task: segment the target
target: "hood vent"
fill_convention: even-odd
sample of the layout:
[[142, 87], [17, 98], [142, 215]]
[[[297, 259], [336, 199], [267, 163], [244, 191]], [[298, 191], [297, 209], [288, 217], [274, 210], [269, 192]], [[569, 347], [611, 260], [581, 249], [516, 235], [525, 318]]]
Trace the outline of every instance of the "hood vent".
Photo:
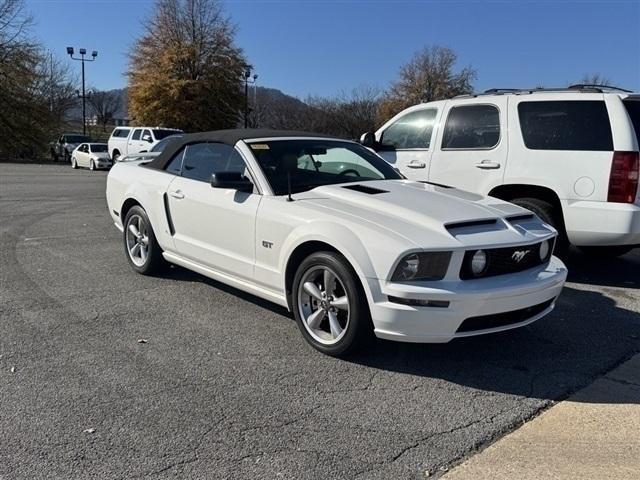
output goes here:
[[480, 220], [466, 221], [446, 224], [445, 227], [448, 231], [456, 230], [462, 228], [474, 227], [491, 225], [495, 225], [498, 221], [495, 219], [487, 219], [485, 220]]
[[371, 195], [379, 194], [384, 193], [388, 193], [388, 191], [365, 185], [357, 184], [351, 185], [342, 187], [342, 188], [351, 190]]
[[521, 214], [523, 215], [510, 216], [505, 219], [511, 223], [534, 219], [534, 215], [532, 214]]

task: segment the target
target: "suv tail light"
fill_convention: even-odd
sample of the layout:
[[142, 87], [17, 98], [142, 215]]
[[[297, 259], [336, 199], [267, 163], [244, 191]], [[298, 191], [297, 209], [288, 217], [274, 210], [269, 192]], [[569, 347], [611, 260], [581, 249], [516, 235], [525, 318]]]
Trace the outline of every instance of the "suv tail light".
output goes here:
[[629, 203], [634, 203], [638, 187], [638, 182], [640, 171], [639, 152], [626, 152], [616, 151], [613, 155], [609, 184], [608, 197], [608, 202]]

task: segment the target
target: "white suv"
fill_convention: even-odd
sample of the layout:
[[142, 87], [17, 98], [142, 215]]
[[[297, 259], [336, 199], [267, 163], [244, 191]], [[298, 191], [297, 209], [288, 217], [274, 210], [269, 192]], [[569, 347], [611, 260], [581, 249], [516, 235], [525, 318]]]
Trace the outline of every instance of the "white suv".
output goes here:
[[108, 141], [108, 151], [110, 156], [114, 163], [124, 156], [147, 152], [159, 142], [166, 137], [178, 134], [183, 134], [182, 130], [154, 127], [116, 127], [113, 131]]
[[557, 228], [560, 234], [556, 251], [561, 255], [567, 252], [569, 242], [592, 254], [620, 255], [640, 244], [640, 195], [638, 191], [640, 120], [640, 95], [611, 87], [578, 85], [563, 89], [508, 90], [503, 89], [422, 104], [406, 109], [387, 122], [376, 132], [363, 135], [362, 141], [411, 179], [451, 186], [513, 202], [530, 210]]

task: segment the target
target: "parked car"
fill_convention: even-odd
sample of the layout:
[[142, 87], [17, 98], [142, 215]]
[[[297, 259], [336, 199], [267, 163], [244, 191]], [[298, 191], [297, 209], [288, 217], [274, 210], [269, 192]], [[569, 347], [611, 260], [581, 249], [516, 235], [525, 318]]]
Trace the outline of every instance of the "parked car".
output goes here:
[[140, 160], [146, 160], [151, 159], [157, 157], [172, 140], [182, 137], [182, 134], [178, 134], [174, 135], [171, 135], [161, 140], [152, 147], [148, 152], [144, 152], [117, 157], [119, 162], [125, 161]]
[[72, 168], [85, 167], [91, 170], [110, 168], [112, 164], [107, 148], [107, 144], [103, 143], [84, 143], [80, 145], [72, 152], [71, 163]]
[[455, 338], [500, 331], [529, 324], [550, 312], [563, 286], [567, 272], [562, 262], [552, 255], [556, 232], [532, 213], [513, 204], [454, 189], [404, 179], [388, 163], [358, 143], [302, 133], [258, 130], [232, 130], [185, 135], [171, 144], [153, 161], [117, 162], [108, 175], [106, 193], [109, 213], [122, 234], [126, 258], [136, 273], [151, 274], [168, 261], [291, 309], [304, 338], [315, 348], [330, 355], [343, 355], [374, 334], [381, 338], [410, 342], [447, 342]]
[[570, 242], [590, 254], [620, 255], [640, 244], [640, 194], [638, 190], [640, 121], [640, 95], [609, 87], [580, 86], [565, 89], [509, 90], [489, 90], [482, 94], [461, 96], [448, 100], [427, 103], [408, 108], [391, 119], [378, 130], [362, 136], [362, 141], [411, 179], [439, 183], [513, 202], [532, 211], [560, 232], [557, 251], [565, 254]]
[[183, 133], [181, 130], [155, 127], [116, 127], [113, 131], [108, 141], [108, 150], [111, 158], [115, 163], [122, 156], [135, 154], [148, 151], [161, 140], [172, 135]]
[[71, 158], [71, 153], [77, 148], [79, 144], [92, 141], [87, 135], [76, 133], [63, 133], [58, 139], [50, 144], [50, 153], [52, 160], [56, 162], [61, 159], [65, 161], [69, 162]]

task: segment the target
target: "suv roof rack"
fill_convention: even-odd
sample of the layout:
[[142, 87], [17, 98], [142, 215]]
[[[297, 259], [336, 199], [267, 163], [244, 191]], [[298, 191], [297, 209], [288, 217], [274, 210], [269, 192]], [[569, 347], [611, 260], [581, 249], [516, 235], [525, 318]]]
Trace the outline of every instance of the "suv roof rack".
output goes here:
[[577, 84], [566, 87], [547, 87], [525, 88], [492, 88], [481, 92], [469, 94], [459, 95], [453, 98], [476, 97], [486, 95], [493, 95], [516, 94], [524, 93], [529, 94], [539, 92], [579, 92], [606, 93], [614, 91], [629, 93], [633, 93], [632, 91], [618, 87], [607, 85]]

